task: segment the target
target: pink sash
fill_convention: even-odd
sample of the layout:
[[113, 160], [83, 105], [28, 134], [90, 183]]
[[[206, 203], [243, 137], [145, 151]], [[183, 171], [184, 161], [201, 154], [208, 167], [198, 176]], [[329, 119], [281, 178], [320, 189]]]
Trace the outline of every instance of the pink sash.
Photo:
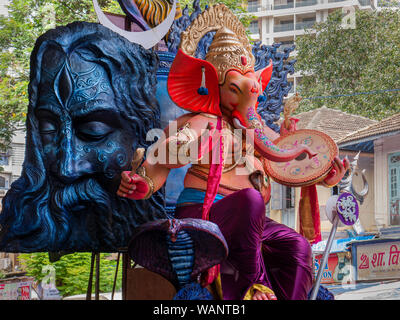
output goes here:
[[[211, 150], [212, 157], [207, 183], [207, 188], [206, 192], [203, 206], [202, 211], [202, 220], [209, 220], [209, 212], [217, 194], [222, 174], [223, 162], [223, 144], [223, 137], [221, 133], [222, 129], [222, 117], [218, 117], [216, 130], [217, 128], [218, 136], [219, 152], [215, 152], [212, 146], [212, 137], [210, 136], [208, 141], [209, 143], [209, 150]], [[220, 265], [216, 265], [209, 269], [202, 275], [201, 280], [203, 287], [205, 287], [213, 282], [219, 275]]]

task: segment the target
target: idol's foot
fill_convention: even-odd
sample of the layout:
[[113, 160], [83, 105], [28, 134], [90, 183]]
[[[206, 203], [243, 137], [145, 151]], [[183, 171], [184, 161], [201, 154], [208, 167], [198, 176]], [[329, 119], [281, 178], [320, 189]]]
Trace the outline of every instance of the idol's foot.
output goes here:
[[252, 298], [254, 300], [277, 300], [276, 296], [274, 294], [270, 293], [265, 293], [258, 290], [255, 290], [254, 294]]

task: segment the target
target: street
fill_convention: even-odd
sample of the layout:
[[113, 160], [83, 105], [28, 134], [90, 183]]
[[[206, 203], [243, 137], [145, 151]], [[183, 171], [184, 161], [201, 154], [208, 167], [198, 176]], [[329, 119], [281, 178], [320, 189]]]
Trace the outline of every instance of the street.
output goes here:
[[379, 281], [381, 282], [366, 283], [350, 284], [344, 285], [326, 286], [327, 289], [332, 292], [335, 296], [335, 300], [400, 300], [400, 281]]

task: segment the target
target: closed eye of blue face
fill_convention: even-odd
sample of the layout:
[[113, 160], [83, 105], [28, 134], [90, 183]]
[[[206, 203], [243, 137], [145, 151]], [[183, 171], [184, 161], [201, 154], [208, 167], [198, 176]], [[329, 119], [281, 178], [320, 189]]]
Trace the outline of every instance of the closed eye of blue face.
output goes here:
[[57, 125], [52, 121], [48, 119], [41, 119], [39, 122], [39, 130], [41, 134], [55, 134], [57, 131]]
[[101, 140], [107, 136], [114, 131], [113, 127], [103, 122], [99, 121], [90, 121], [86, 122], [82, 122], [77, 124], [76, 127], [76, 133], [79, 138], [86, 141], [97, 141]]
[[59, 120], [58, 120], [56, 115], [51, 112], [44, 110], [39, 110], [37, 117], [38, 117], [39, 129], [40, 134], [45, 135], [49, 135], [56, 134], [59, 128]]

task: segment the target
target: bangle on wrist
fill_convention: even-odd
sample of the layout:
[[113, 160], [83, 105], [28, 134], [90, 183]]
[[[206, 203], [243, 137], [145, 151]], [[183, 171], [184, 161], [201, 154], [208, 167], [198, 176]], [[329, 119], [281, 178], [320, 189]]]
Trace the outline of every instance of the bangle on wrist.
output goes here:
[[146, 172], [145, 167], [139, 167], [137, 170], [137, 174], [141, 177], [146, 180], [147, 184], [148, 184], [149, 190], [145, 197], [142, 199], [149, 199], [152, 195], [154, 192], [155, 186], [154, 188], [154, 183], [152, 179], [146, 175]]

